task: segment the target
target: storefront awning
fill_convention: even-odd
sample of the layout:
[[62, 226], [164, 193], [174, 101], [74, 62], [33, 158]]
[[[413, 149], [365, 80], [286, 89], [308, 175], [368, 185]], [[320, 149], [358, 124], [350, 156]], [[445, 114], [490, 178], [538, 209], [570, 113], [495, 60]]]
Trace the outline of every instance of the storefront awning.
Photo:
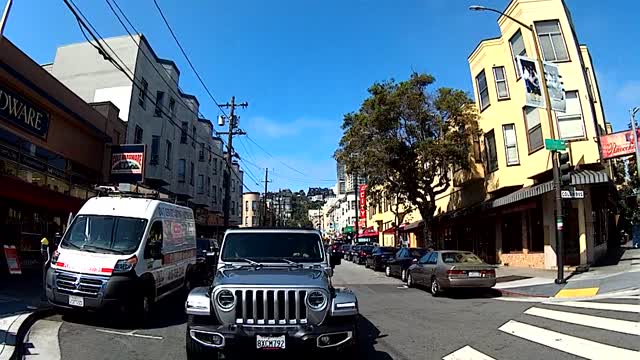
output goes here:
[[423, 219], [419, 221], [413, 222], [409, 224], [404, 227], [404, 231], [412, 231], [417, 229], [421, 227], [424, 223]]
[[379, 232], [376, 230], [375, 230], [373, 226], [372, 226], [362, 230], [359, 235], [359, 237], [377, 237], [379, 236]]
[[354, 226], [346, 226], [343, 231], [344, 234], [354, 233], [355, 231]]
[[[502, 206], [513, 203], [533, 197], [539, 196], [548, 192], [553, 191], [553, 182], [549, 181], [544, 183], [523, 188], [505, 196], [492, 201], [490, 206], [493, 208]], [[571, 185], [579, 185], [605, 183], [609, 182], [609, 177], [605, 172], [589, 170], [581, 170], [573, 172], [572, 176], [572, 181]]]

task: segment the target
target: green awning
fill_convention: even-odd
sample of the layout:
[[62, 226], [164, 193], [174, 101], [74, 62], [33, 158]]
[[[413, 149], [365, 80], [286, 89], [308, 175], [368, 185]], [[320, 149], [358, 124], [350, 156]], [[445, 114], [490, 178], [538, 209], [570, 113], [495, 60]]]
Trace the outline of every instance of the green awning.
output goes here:
[[355, 233], [355, 231], [354, 226], [346, 226], [343, 231], [344, 234]]

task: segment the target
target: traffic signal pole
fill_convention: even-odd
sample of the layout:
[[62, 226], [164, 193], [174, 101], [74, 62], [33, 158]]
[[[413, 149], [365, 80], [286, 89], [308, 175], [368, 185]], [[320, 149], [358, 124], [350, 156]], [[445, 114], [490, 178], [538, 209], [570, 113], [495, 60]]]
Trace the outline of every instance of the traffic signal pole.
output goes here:
[[553, 161], [553, 167], [556, 213], [556, 249], [557, 271], [557, 277], [555, 280], [555, 284], [561, 284], [565, 282], [564, 275], [564, 257], [563, 240], [564, 227], [563, 200], [561, 195], [560, 172], [558, 164], [561, 153], [557, 151], [552, 151]]

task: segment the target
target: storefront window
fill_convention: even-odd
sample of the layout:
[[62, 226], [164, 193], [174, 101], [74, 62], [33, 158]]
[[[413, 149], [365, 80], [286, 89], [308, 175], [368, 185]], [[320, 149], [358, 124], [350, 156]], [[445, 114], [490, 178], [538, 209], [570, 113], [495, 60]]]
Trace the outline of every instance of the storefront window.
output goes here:
[[70, 191], [70, 186], [68, 182], [55, 177], [53, 177], [49, 176], [48, 178], [47, 176], [47, 184], [49, 189], [56, 192], [63, 193], [61, 194], [69, 195]]
[[18, 176], [23, 180], [29, 183], [40, 186], [46, 187], [46, 175], [42, 173], [26, 169], [18, 169]]
[[13, 162], [1, 159], [0, 160], [0, 175], [4, 175], [17, 176], [17, 171], [18, 169], [17, 164], [13, 163]]
[[71, 191], [71, 196], [78, 198], [83, 199], [83, 200], [87, 198], [87, 191], [86, 189], [75, 186], [72, 186]]

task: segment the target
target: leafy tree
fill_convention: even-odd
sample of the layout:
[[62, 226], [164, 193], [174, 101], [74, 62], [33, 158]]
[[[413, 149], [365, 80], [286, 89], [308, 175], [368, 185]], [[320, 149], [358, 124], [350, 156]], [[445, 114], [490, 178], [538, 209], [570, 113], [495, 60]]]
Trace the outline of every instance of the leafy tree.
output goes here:
[[303, 191], [297, 193], [293, 193], [291, 200], [292, 213], [289, 222], [289, 226], [293, 227], [297, 227], [306, 228], [312, 227], [312, 223], [308, 216], [308, 212], [311, 208], [311, 204], [305, 195]]
[[336, 159], [346, 165], [347, 171], [366, 177], [370, 188], [381, 188], [386, 194], [398, 194], [416, 206], [425, 222], [424, 237], [428, 246], [433, 246], [431, 239], [431, 222], [436, 209], [435, 198], [449, 189], [454, 171], [471, 169], [470, 149], [472, 137], [476, 131], [477, 113], [470, 97], [463, 91], [450, 88], [440, 88], [430, 92], [426, 90], [436, 81], [432, 75], [413, 73], [409, 79], [398, 83], [393, 80], [373, 84], [368, 90], [370, 95], [362, 104], [359, 111], [344, 115], [342, 128], [344, 133], [335, 155]]
[[394, 233], [394, 245], [398, 246], [399, 242], [398, 239], [399, 237], [398, 226], [402, 224], [406, 216], [412, 212], [415, 208], [408, 200], [406, 194], [400, 192], [400, 189], [395, 188], [395, 193], [384, 193], [384, 191], [389, 191], [390, 185], [385, 188], [367, 188], [367, 199], [375, 206], [381, 204], [383, 197], [386, 197], [388, 202], [390, 203], [389, 209], [394, 215], [394, 222], [396, 227]]

